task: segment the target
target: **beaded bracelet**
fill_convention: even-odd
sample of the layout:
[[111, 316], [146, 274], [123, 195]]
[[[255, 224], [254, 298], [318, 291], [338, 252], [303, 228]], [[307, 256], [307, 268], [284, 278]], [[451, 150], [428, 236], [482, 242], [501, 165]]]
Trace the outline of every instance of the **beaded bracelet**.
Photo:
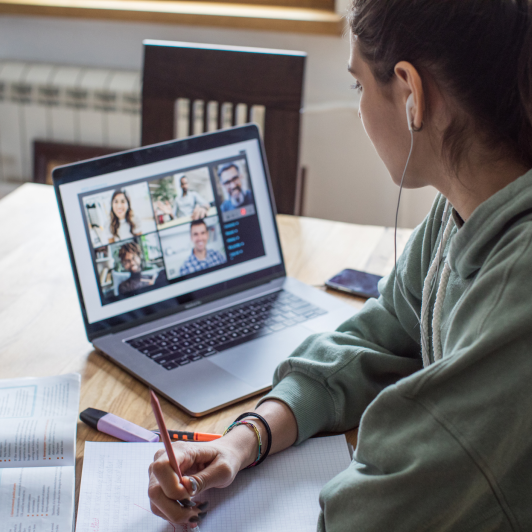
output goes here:
[[258, 464], [261, 458], [262, 445], [262, 441], [260, 433], [258, 429], [255, 424], [249, 421], [244, 421], [237, 420], [224, 430], [223, 436], [224, 436], [237, 426], [241, 425], [245, 425], [253, 429], [258, 439], [258, 454], [256, 459], [253, 463], [246, 467], [246, 469], [254, 466]]
[[240, 415], [235, 421], [235, 423], [240, 421], [247, 417], [254, 417], [261, 421], [264, 426], [265, 427], [268, 439], [267, 443], [266, 450], [262, 456], [256, 461], [251, 465], [247, 467], [257, 466], [265, 460], [269, 454], [271, 448], [272, 440], [272, 434], [269, 425], [265, 419], [260, 415], [256, 413], [252, 412], [248, 412]]

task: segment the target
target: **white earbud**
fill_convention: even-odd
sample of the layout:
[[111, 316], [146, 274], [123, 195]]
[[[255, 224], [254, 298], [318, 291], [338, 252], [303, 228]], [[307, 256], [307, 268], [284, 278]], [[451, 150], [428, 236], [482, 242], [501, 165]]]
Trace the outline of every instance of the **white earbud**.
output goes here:
[[407, 122], [409, 131], [413, 131], [413, 119], [411, 115], [411, 112], [414, 105], [413, 94], [410, 94], [406, 102], [406, 110]]

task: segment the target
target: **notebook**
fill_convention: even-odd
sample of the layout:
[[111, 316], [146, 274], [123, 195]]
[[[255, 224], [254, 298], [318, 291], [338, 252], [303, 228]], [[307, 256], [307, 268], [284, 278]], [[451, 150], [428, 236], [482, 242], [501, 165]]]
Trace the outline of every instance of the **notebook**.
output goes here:
[[0, 532], [21, 532], [25, 531], [40, 532], [69, 532], [73, 529], [74, 506], [76, 432], [80, 390], [80, 374], [69, 374], [55, 377], [11, 379], [0, 380]]
[[[302, 444], [271, 456], [261, 466], [240, 472], [232, 485], [223, 489], [211, 489], [194, 500], [210, 500], [208, 517], [200, 524], [201, 532], [270, 532], [274, 530], [288, 530], [292, 532], [307, 532], [315, 529], [320, 509], [318, 499], [320, 491], [325, 484], [349, 465], [350, 455], [344, 435], [310, 439]], [[148, 468], [156, 451], [164, 445], [157, 443], [114, 443], [86, 442], [76, 532], [183, 532], [187, 530], [186, 526], [174, 526], [151, 513], [147, 494], [148, 480]]]

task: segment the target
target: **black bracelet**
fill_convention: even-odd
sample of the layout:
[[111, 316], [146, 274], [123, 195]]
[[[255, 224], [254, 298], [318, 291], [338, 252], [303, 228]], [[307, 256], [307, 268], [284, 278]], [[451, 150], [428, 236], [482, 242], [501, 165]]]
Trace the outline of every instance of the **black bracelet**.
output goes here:
[[265, 460], [269, 453], [271, 448], [272, 436], [271, 431], [269, 425], [265, 419], [260, 415], [256, 413], [251, 412], [247, 412], [239, 416], [235, 421], [236, 422], [240, 421], [247, 417], [254, 417], [260, 420], [263, 424], [266, 430], [268, 439], [266, 450], [262, 455], [258, 461], [254, 465], [254, 467], [259, 465]]

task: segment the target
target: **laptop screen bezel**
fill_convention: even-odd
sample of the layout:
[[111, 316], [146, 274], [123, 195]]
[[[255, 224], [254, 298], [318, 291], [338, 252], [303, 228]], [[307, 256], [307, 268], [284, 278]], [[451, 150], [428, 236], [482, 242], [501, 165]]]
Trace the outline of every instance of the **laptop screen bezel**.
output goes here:
[[248, 140], [257, 140], [264, 171], [269, 198], [269, 204], [274, 222], [277, 214], [271, 181], [263, 144], [257, 126], [253, 123], [220, 131], [156, 144], [54, 168], [52, 175], [54, 187], [66, 240], [68, 251], [85, 328], [89, 341], [99, 337], [141, 325], [172, 314], [177, 314], [192, 307], [217, 300], [285, 276], [286, 272], [277, 224], [273, 223], [280, 260], [280, 264], [186, 294], [114, 316], [94, 323], [89, 322], [77, 269], [69, 230], [59, 187], [66, 184], [114, 172], [220, 147]]

